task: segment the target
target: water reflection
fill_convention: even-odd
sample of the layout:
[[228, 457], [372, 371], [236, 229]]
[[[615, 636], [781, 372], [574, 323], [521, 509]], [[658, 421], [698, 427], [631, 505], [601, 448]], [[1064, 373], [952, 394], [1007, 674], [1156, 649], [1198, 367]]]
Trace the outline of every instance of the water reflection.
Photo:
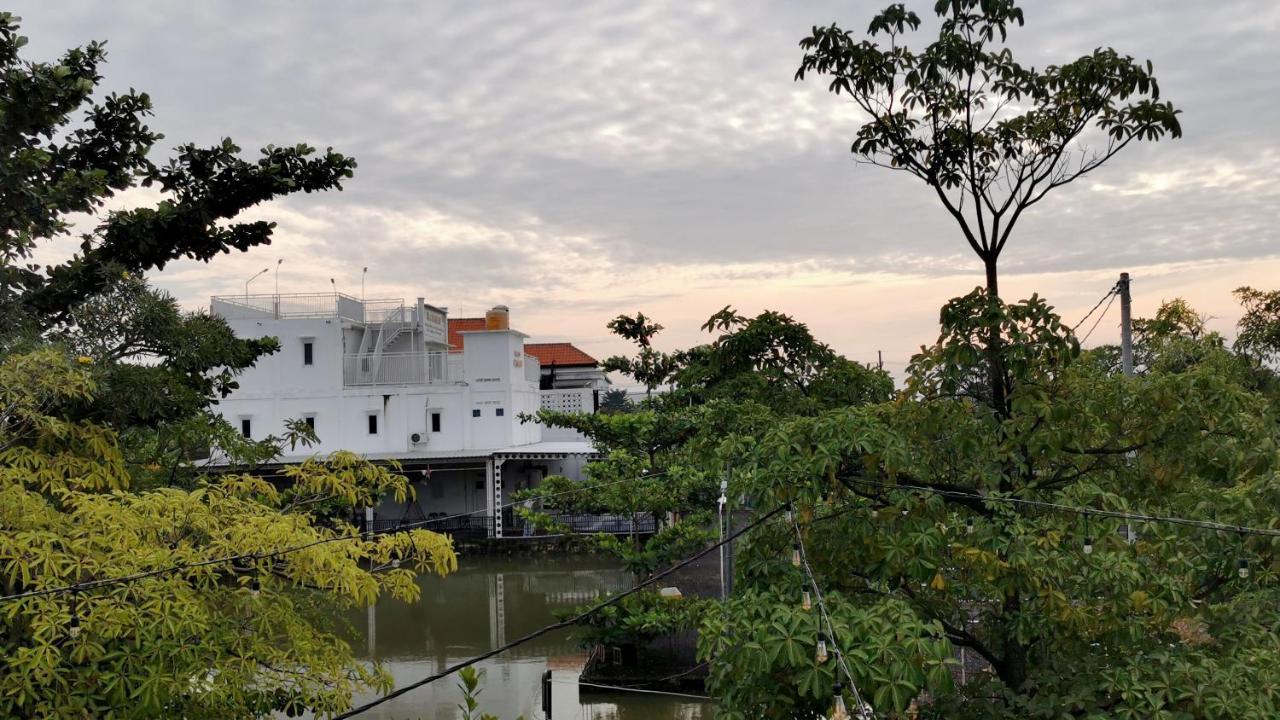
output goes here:
[[[596, 556], [568, 556], [513, 558], [470, 556], [460, 559], [460, 570], [446, 578], [421, 577], [422, 598], [416, 605], [389, 600], [350, 616], [350, 642], [362, 657], [381, 659], [396, 677], [398, 686], [430, 674], [439, 668], [479, 654], [554, 622], [556, 609], [569, 608], [631, 585], [633, 580], [613, 559]], [[528, 720], [541, 719], [541, 676], [548, 667], [563, 669], [580, 664], [585, 657], [571, 629], [549, 633], [478, 665], [484, 674], [481, 709], [506, 720], [522, 715]], [[712, 715], [699, 701], [648, 695], [591, 692], [565, 708], [578, 688], [557, 681], [554, 694], [559, 696], [554, 720], [698, 719]], [[449, 678], [424, 687], [366, 713], [365, 718], [447, 720], [459, 717], [456, 679]]]

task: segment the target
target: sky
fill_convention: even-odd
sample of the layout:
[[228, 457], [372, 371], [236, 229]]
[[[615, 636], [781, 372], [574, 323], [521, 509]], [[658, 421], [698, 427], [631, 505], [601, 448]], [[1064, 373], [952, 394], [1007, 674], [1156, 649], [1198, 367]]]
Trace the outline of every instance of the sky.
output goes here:
[[[145, 89], [156, 106], [151, 126], [167, 135], [156, 160], [181, 143], [213, 144], [231, 136], [251, 158], [262, 145], [304, 142], [354, 156], [360, 166], [344, 191], [289, 197], [245, 214], [279, 223], [273, 244], [205, 263], [180, 260], [151, 278], [191, 309], [206, 305], [211, 294], [243, 293], [246, 279], [279, 264], [279, 292], [328, 292], [330, 277], [342, 291], [359, 297], [364, 266], [366, 297], [422, 297], [458, 316], [473, 316], [498, 303], [510, 305], [513, 325], [539, 340], [570, 340], [598, 358], [628, 349], [604, 327], [611, 317], [640, 310], [666, 326], [658, 346], [671, 350], [704, 340], [698, 326], [726, 304], [748, 315], [768, 308], [793, 315], [848, 358], [898, 367], [937, 336], [938, 307], [982, 282], [981, 266], [929, 189], [918, 180], [853, 161], [848, 149], [860, 117], [819, 80], [795, 81], [800, 39], [820, 23], [862, 30], [884, 1], [533, 0], [339, 2], [21, 0], [9, 3], [30, 39], [24, 57], [45, 60], [88, 40], [107, 40], [106, 90]], [[1009, 299], [1040, 293], [1074, 325], [1126, 270], [1133, 276], [1134, 314], [1149, 315], [1165, 298], [1186, 297], [1229, 337], [1240, 312], [1229, 294], [1237, 286], [1280, 287], [1280, 248], [1274, 222], [1280, 191], [1280, 43], [1280, 4], [1270, 0], [1030, 0], [1022, 3], [1028, 24], [1012, 32], [1009, 45], [1025, 64], [1063, 63], [1105, 45], [1154, 64], [1163, 95], [1182, 110], [1183, 139], [1135, 145], [1088, 178], [1053, 193], [1024, 220], [1002, 255], [1002, 295]], [[1119, 313], [1114, 307], [1087, 344], [1116, 341]], [[113, 198], [112, 209], [156, 201], [145, 191]], [[250, 285], [253, 292], [273, 292], [271, 271]], [[72, 243], [45, 248], [42, 261], [68, 253]], [[907, 3], [924, 15], [933, 2]]]

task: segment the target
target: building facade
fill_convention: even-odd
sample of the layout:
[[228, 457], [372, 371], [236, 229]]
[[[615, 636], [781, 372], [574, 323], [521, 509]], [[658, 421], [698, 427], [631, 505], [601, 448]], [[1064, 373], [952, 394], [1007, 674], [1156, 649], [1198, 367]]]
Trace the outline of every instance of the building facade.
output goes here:
[[511, 533], [511, 512], [503, 512], [515, 491], [535, 486], [552, 473], [578, 479], [594, 450], [582, 436], [520, 419], [543, 407], [592, 413], [598, 405], [598, 386], [544, 388], [542, 364], [525, 346], [526, 336], [510, 327], [508, 308], [497, 306], [478, 323], [451, 324], [446, 308], [400, 300], [363, 300], [337, 293], [322, 294], [217, 296], [211, 300], [211, 313], [225, 319], [240, 338], [277, 337], [282, 348], [239, 376], [239, 388], [217, 406], [220, 415], [250, 439], [282, 434], [287, 420], [301, 420], [313, 428], [319, 444], [279, 458], [285, 464], [346, 449], [376, 460], [396, 460], [414, 484], [416, 497], [404, 505], [385, 500], [375, 511], [375, 522], [382, 525], [458, 516], [448, 527], [478, 529], [498, 538]]

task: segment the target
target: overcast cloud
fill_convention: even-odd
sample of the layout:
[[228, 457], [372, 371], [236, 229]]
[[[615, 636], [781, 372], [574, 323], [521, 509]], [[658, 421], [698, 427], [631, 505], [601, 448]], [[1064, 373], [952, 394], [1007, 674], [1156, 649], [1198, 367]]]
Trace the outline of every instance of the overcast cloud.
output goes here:
[[[419, 296], [470, 314], [498, 301], [512, 304], [517, 325], [542, 337], [567, 337], [598, 353], [613, 349], [602, 323], [617, 312], [653, 311], [672, 329], [671, 342], [688, 341], [701, 318], [725, 303], [793, 312], [851, 357], [873, 357], [878, 348], [900, 357], [934, 336], [937, 305], [980, 281], [977, 263], [924, 187], [904, 176], [853, 163], [847, 150], [858, 116], [819, 81], [793, 82], [800, 40], [812, 25], [834, 21], [859, 30], [884, 2], [493, 1], [483, 2], [41, 2], [15, 3], [31, 42], [26, 56], [50, 59], [64, 47], [108, 39], [107, 88], [137, 87], [152, 93], [165, 142], [211, 143], [229, 135], [250, 152], [267, 143], [307, 142], [354, 155], [360, 165], [346, 192], [293, 198], [253, 212], [280, 222], [277, 244], [210, 264], [178, 263], [154, 278], [189, 304], [241, 289], [246, 276], [282, 257], [281, 291], [325, 291], [332, 276], [344, 291], [358, 292], [361, 266], [369, 266], [369, 295]], [[1184, 139], [1132, 148], [1101, 171], [1039, 206], [1003, 256], [1012, 287], [1048, 294], [1068, 315], [1088, 308], [1122, 268], [1135, 272], [1140, 309], [1177, 293], [1229, 315], [1231, 284], [1279, 285], [1274, 215], [1280, 189], [1279, 4], [1269, 0], [1224, 2], [1079, 0], [1023, 3], [1029, 24], [1011, 38], [1021, 60], [1039, 65], [1066, 61], [1104, 44], [1154, 63], [1164, 96], [1183, 110]]]

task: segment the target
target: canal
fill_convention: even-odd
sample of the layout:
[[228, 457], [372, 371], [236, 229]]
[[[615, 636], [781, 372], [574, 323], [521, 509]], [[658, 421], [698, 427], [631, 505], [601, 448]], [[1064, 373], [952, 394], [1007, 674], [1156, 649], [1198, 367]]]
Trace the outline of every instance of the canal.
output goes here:
[[[458, 571], [445, 578], [421, 575], [422, 598], [415, 605], [389, 600], [350, 616], [349, 640], [359, 657], [380, 659], [395, 676], [398, 687], [431, 674], [437, 669], [480, 654], [557, 620], [555, 613], [631, 586], [635, 580], [612, 558], [591, 555], [508, 557], [469, 555], [460, 558]], [[571, 667], [586, 657], [573, 629], [550, 633], [477, 665], [483, 673], [480, 709], [504, 720], [541, 719], [541, 680], [544, 670]], [[708, 720], [714, 715], [710, 706], [695, 700], [633, 693], [600, 692], [583, 688], [577, 705], [552, 720]], [[419, 689], [364, 714], [370, 720], [453, 720], [460, 716], [456, 675]], [[574, 691], [558, 681], [552, 692]], [[355, 697], [357, 705], [373, 696]]]

